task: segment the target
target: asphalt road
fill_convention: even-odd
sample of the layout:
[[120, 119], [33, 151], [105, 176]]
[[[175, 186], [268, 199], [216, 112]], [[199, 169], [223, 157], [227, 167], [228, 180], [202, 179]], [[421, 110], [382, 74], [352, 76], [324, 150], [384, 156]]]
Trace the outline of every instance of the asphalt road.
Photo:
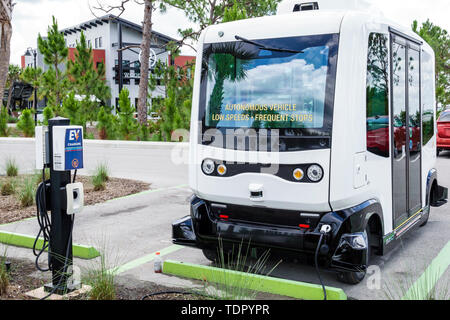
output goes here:
[[[97, 162], [108, 162], [112, 176], [146, 181], [152, 183], [152, 192], [129, 198], [115, 200], [110, 202], [86, 208], [84, 212], [77, 216], [74, 232], [74, 242], [87, 245], [94, 245], [105, 253], [111, 267], [122, 267], [120, 279], [129, 285], [142, 286], [145, 280], [163, 285], [184, 287], [195, 285], [191, 281], [153, 273], [152, 253], [168, 248], [170, 253], [163, 257], [167, 259], [209, 265], [209, 261], [205, 259], [199, 250], [181, 247], [173, 247], [171, 241], [171, 223], [179, 218], [189, 214], [188, 201], [191, 193], [187, 186], [188, 173], [186, 164], [174, 165], [172, 159], [174, 154], [173, 147], [156, 144], [140, 144], [87, 142], [85, 151], [87, 168], [85, 172], [93, 170]], [[325, 285], [343, 288], [348, 296], [357, 299], [372, 299], [401, 298], [405, 292], [403, 288], [415, 283], [449, 242], [450, 218], [449, 211], [450, 205], [439, 208], [433, 208], [428, 225], [405, 238], [397, 249], [386, 256], [377, 258], [372, 262], [374, 273], [367, 277], [363, 283], [355, 286], [345, 285], [337, 281], [334, 274], [322, 271]], [[0, 139], [0, 173], [5, 159], [12, 156], [16, 159], [22, 172], [34, 170], [34, 141], [21, 139], [7, 141]], [[272, 276], [318, 284], [318, 278], [313, 267], [293, 262], [282, 262], [271, 275]], [[440, 184], [450, 186], [450, 152], [440, 154], [437, 165]], [[0, 227], [1, 230], [33, 235], [38, 232], [35, 219]], [[31, 250], [9, 247], [8, 255], [32, 259]], [[450, 272], [448, 268], [438, 282], [438, 288], [450, 288]], [[74, 264], [83, 268], [93, 263], [76, 259]], [[185, 144], [181, 149], [188, 149]]]

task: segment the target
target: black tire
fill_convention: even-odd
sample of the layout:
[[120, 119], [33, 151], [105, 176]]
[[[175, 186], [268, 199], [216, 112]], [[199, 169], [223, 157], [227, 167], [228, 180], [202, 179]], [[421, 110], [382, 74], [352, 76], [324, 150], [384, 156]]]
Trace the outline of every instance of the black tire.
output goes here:
[[209, 261], [213, 262], [217, 262], [218, 260], [218, 258], [217, 251], [210, 249], [202, 249], [203, 254]]
[[[362, 282], [364, 279], [366, 275], [366, 271], [361, 271], [359, 272], [340, 272], [337, 274], [337, 278], [340, 282], [352, 285], [356, 285]], [[370, 245], [370, 237], [371, 237], [370, 233], [369, 226], [367, 226], [365, 231], [367, 235], [368, 241], [368, 252], [367, 252], [369, 261], [370, 263], [370, 258], [372, 251]]]
[[442, 150], [441, 149], [437, 149], [437, 156], [438, 158]]

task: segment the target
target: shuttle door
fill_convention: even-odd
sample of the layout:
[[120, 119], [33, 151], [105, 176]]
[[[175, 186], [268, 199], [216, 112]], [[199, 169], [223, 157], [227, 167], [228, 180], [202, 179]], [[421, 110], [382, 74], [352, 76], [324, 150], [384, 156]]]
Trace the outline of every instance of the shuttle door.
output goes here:
[[421, 153], [422, 145], [420, 94], [420, 47], [413, 43], [397, 35], [391, 34], [391, 87], [392, 113], [391, 117], [392, 125], [392, 165], [393, 187], [393, 210], [394, 228], [396, 228], [421, 209]]

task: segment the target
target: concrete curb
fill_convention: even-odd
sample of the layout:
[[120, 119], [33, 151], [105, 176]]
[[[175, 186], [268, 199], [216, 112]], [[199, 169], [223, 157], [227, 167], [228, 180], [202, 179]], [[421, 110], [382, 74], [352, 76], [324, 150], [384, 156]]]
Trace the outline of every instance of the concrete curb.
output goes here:
[[[85, 139], [84, 142], [86, 147], [93, 146], [99, 146], [115, 148], [135, 148], [158, 149], [168, 149], [176, 147], [189, 148], [189, 143], [183, 142], [179, 143], [175, 142], [152, 142], [132, 141], [110, 140], [93, 140]], [[22, 143], [26, 142], [34, 145], [35, 138], [0, 138], [0, 143], [5, 144], [12, 144], [20, 142]]]
[[[222, 284], [232, 284], [236, 286], [257, 291], [280, 295], [305, 300], [323, 300], [323, 290], [320, 285], [316, 285], [288, 280], [269, 277], [265, 276], [250, 274], [230, 270], [173, 261], [168, 260], [163, 263], [163, 273], [182, 277], [189, 278]], [[327, 295], [327, 300], [347, 300], [347, 296], [342, 289], [330, 287], [326, 287]]]
[[[32, 249], [34, 244], [35, 238], [30, 236], [14, 233], [4, 231], [0, 231], [0, 243], [21, 247], [28, 248]], [[94, 247], [75, 244], [73, 244], [73, 256], [83, 259], [93, 259], [101, 255]], [[41, 237], [36, 244], [36, 249], [40, 250], [43, 245], [43, 240]]]

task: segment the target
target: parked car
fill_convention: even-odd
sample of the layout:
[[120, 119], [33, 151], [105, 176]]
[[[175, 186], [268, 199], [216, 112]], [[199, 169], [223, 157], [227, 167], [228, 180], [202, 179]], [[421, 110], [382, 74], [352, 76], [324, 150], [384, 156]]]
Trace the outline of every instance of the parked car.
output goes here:
[[437, 124], [438, 128], [437, 143], [437, 154], [438, 156], [440, 152], [444, 150], [450, 150], [450, 110], [445, 110], [447, 111], [442, 112], [438, 120]]

